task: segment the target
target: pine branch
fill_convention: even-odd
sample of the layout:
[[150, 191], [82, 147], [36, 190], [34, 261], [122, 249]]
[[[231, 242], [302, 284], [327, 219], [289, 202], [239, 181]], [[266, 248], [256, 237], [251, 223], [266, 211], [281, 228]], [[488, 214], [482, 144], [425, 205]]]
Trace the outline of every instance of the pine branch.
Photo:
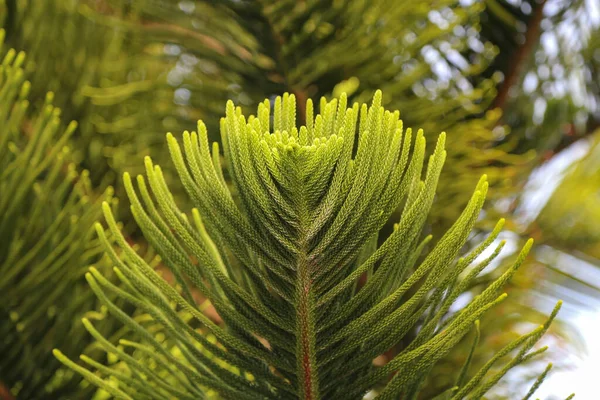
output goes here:
[[[92, 294], [85, 290], [82, 272], [88, 263], [100, 262], [102, 251], [90, 228], [100, 215], [102, 201], [112, 202], [112, 188], [107, 188], [103, 194], [92, 191], [89, 175], [86, 171], [78, 171], [67, 145], [77, 125], [73, 122], [63, 127], [60, 118], [61, 111], [53, 105], [54, 93], [48, 93], [40, 110], [33, 110], [28, 98], [31, 86], [24, 71], [25, 53], [9, 49], [3, 56], [0, 68], [0, 188], [0, 315], [0, 376], [3, 382], [0, 386], [0, 396], [10, 399], [14, 396], [24, 400], [43, 398], [66, 399], [82, 399], [92, 395], [94, 389], [77, 387], [82, 378], [67, 373], [62, 365], [49, 354], [53, 345], [59, 345], [71, 356], [75, 352], [88, 351], [83, 327], [73, 322], [93, 308], [97, 301]], [[110, 322], [102, 321], [102, 314], [94, 312], [103, 333], [110, 334]], [[0, 30], [0, 44], [5, 32]]]
[[[488, 186], [486, 176], [482, 177], [458, 220], [425, 256], [421, 254], [431, 237], [420, 238], [434, 200], [436, 188], [446, 156], [444, 148], [445, 134], [441, 134], [429, 160], [425, 159], [426, 142], [422, 131], [405, 130], [397, 112], [385, 111], [379, 90], [369, 106], [355, 103], [349, 108], [345, 94], [331, 101], [322, 98], [316, 116], [310, 99], [306, 105], [306, 125], [296, 126], [296, 99], [292, 93], [259, 104], [256, 115], [247, 118], [229, 100], [221, 126], [223, 153], [231, 186], [225, 182], [218, 145], [209, 146], [207, 128], [199, 121], [197, 132], [184, 132], [182, 146], [172, 134], [167, 135], [168, 148], [181, 181], [195, 206], [190, 217], [178, 208], [168, 188], [161, 168], [145, 158], [146, 175], [133, 180], [128, 173], [123, 176], [133, 215], [147, 240], [175, 276], [175, 286], [164, 281], [125, 239], [108, 204], [102, 209], [116, 247], [97, 223], [96, 231], [114, 265], [121, 285], [111, 283], [93, 267], [85, 278], [109, 312], [131, 331], [133, 336], [120, 344], [144, 351], [130, 355], [103, 337], [88, 319], [83, 323], [105, 352], [116, 354], [119, 360], [113, 367], [90, 362], [90, 370], [79, 367], [57, 350], [59, 360], [102, 388], [106, 385], [103, 375], [121, 383], [112, 392], [122, 398], [196, 398], [210, 389], [223, 397], [283, 399], [360, 398], [372, 390], [382, 399], [416, 396], [436, 363], [461, 341], [480, 317], [505, 299], [502, 289], [522, 264], [533, 242], [528, 241], [514, 264], [459, 312], [446, 319], [453, 304], [502, 249], [502, 242], [486, 260], [477, 259], [497, 238], [504, 222], [500, 221], [487, 239], [463, 258], [456, 259], [482, 209]], [[468, 362], [457, 377], [454, 398], [482, 397], [511, 368], [542, 352], [530, 349], [546, 331], [560, 308], [560, 303], [542, 326], [510, 343], [471, 377]], [[191, 291], [197, 291], [212, 303], [224, 323], [219, 327], [199, 310]], [[411, 330], [418, 333], [384, 366], [375, 367], [372, 361], [402, 341]], [[401, 203], [404, 209], [393, 232], [378, 245], [374, 239]], [[146, 326], [122, 311], [115, 298], [134, 305], [152, 324]], [[489, 377], [487, 372], [506, 355], [516, 352], [516, 356]]]

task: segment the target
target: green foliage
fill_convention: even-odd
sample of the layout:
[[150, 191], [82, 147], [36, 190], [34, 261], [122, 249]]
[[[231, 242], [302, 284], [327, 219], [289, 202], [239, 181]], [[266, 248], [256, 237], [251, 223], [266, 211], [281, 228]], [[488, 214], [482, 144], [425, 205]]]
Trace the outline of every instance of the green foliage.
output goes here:
[[[475, 326], [479, 333], [478, 320], [507, 296], [501, 290], [523, 262], [532, 243], [527, 242], [514, 264], [459, 311], [450, 311], [453, 304], [503, 248], [503, 241], [484, 259], [480, 255], [494, 243], [503, 225], [502, 219], [488, 237], [468, 255], [456, 259], [480, 213], [488, 187], [485, 175], [480, 179], [466, 207], [451, 228], [423, 255], [432, 236], [421, 237], [445, 159], [445, 134], [440, 135], [432, 155], [427, 159], [424, 132], [404, 128], [398, 112], [384, 111], [381, 92], [376, 92], [371, 106], [355, 103], [348, 108], [346, 95], [319, 103], [319, 115], [310, 99], [306, 103], [306, 125], [297, 126], [296, 97], [291, 93], [259, 104], [256, 115], [247, 117], [229, 101], [220, 126], [224, 161], [216, 142], [210, 148], [206, 126], [199, 121], [197, 132], [183, 133], [183, 148], [171, 133], [167, 135], [168, 148], [182, 183], [195, 207], [189, 217], [178, 208], [159, 167], [146, 157], [146, 177], [123, 175], [131, 210], [144, 235], [176, 280], [171, 286], [127, 243], [107, 203], [102, 209], [117, 248], [97, 223], [97, 233], [113, 263], [121, 285], [114, 285], [93, 267], [86, 277], [92, 289], [114, 317], [130, 329], [133, 340], [121, 340], [119, 347], [106, 340], [88, 319], [83, 323], [105, 351], [119, 360], [107, 366], [82, 358], [92, 370], [79, 366], [57, 349], [54, 354], [64, 363], [119, 399], [203, 398], [208, 390], [235, 399], [275, 398], [279, 399], [360, 398], [371, 391], [382, 399], [417, 398], [432, 368]], [[453, 381], [437, 398], [480, 398], [512, 368], [546, 351], [532, 349], [557, 314], [559, 303], [544, 324], [508, 344], [477, 370], [470, 369], [470, 355]], [[151, 318], [152, 328], [124, 313], [111, 297], [126, 301]], [[211, 321], [196, 304], [198, 293], [209, 300], [223, 320], [222, 326]], [[403, 211], [390, 236], [379, 237], [381, 229], [399, 206]], [[400, 343], [397, 353], [385, 365], [375, 366], [372, 360]], [[470, 353], [477, 349], [478, 332]], [[406, 343], [409, 332], [415, 335]]]
[[[589, 221], [600, 221], [599, 191], [600, 185], [600, 129], [591, 136], [587, 154], [571, 166], [563, 178], [550, 199], [541, 212], [537, 222], [543, 230], [548, 239], [560, 247], [567, 248], [577, 247], [579, 251], [600, 255], [597, 248], [600, 241], [600, 226], [596, 224], [590, 224]], [[572, 195], [577, 192], [577, 196]]]
[[[140, 62], [139, 58], [125, 56], [141, 52], [132, 37], [110, 28], [96, 23], [88, 17], [89, 7], [82, 1], [71, 1], [33, 2], [26, 0], [6, 0], [7, 14], [5, 18], [8, 34], [7, 40], [13, 47], [26, 49], [29, 57], [23, 68], [31, 75], [33, 91], [31, 97], [34, 102], [50, 90], [56, 94], [55, 102], [63, 108], [67, 119], [76, 119], [79, 123], [79, 129], [72, 139], [74, 146], [73, 158], [91, 168], [92, 180], [96, 184], [105, 180], [114, 180], [107, 168], [106, 158], [111, 152], [100, 133], [106, 133], [106, 129], [100, 129], [102, 118], [97, 107], [120, 102], [121, 106], [117, 114], [115, 108], [106, 109], [109, 113], [132, 116], [148, 108], [148, 114], [139, 118], [146, 118], [157, 110], [149, 109], [151, 100], [144, 102], [144, 107], [139, 106], [138, 98], [127, 96], [133, 104], [126, 107], [122, 97], [110, 100], [102, 96], [90, 100], [90, 92], [94, 86], [122, 84], [142, 73], [147, 77], [149, 64], [145, 63], [143, 73], [136, 67]], [[119, 124], [119, 129], [123, 129], [125, 124]], [[120, 143], [125, 147], [125, 139]], [[138, 124], [137, 129], [145, 126]]]
[[[496, 59], [507, 78], [512, 71], [514, 78], [514, 88], [508, 93], [503, 121], [510, 126], [516, 137], [520, 139], [518, 150], [536, 149], [543, 158], [546, 151], [561, 147], [565, 142], [571, 142], [579, 136], [587, 134], [591, 130], [587, 126], [598, 108], [597, 64], [591, 54], [598, 48], [599, 21], [594, 17], [596, 13], [593, 2], [582, 0], [565, 1], [561, 0], [536, 1], [524, 0], [518, 3], [504, 0], [486, 0], [487, 4], [501, 3], [502, 8], [507, 18], [495, 18], [491, 16], [483, 27], [483, 32], [507, 56]], [[499, 4], [487, 8], [497, 10]]]
[[[223, 103], [231, 98], [247, 113], [268, 97], [272, 104], [277, 93], [292, 92], [298, 99], [297, 119], [303, 124], [306, 119], [305, 100], [348, 94], [349, 101], [367, 101], [379, 86], [390, 96], [384, 99], [386, 108], [401, 109], [405, 126], [423, 127], [429, 150], [435, 148], [435, 133], [445, 130], [449, 159], [442, 172], [434, 202], [422, 232], [441, 236], [461, 214], [471, 198], [472, 184], [485, 172], [495, 198], [502, 198], [502, 208], [533, 166], [549, 153], [523, 153], [528, 149], [559, 149], [574, 136], [565, 136], [586, 128], [584, 114], [591, 110], [584, 100], [598, 92], [596, 77], [598, 36], [591, 34], [584, 1], [489, 0], [478, 2], [451, 0], [402, 1], [378, 0], [276, 1], [58, 0], [42, 2], [30, 0], [0, 0], [0, 11], [11, 47], [27, 49], [29, 56], [22, 67], [32, 83], [29, 98], [34, 109], [42, 108], [47, 90], [55, 92], [53, 103], [63, 108], [63, 120], [78, 119], [79, 127], [68, 140], [72, 152], [64, 155], [65, 164], [75, 163], [91, 170], [91, 185], [81, 183], [76, 192], [93, 200], [94, 211], [79, 207], [75, 213], [98, 213], [99, 191], [124, 171], [143, 173], [142, 155], [150, 154], [157, 165], [169, 163], [162, 133], [191, 130], [199, 118], [206, 123], [208, 141], [216, 140]], [[594, 195], [584, 167], [569, 175], [536, 222], [524, 231], [509, 219], [507, 229], [520, 234], [520, 247], [530, 235], [536, 238], [535, 258], [528, 259], [528, 276], [508, 288], [512, 298], [481, 319], [481, 341], [469, 367], [475, 371], [519, 332], [520, 322], [543, 320], [526, 302], [542, 280], [547, 288], [550, 260], [538, 258], [548, 246], [598, 257], [597, 229], [590, 222], [597, 211], [592, 200], [583, 207], [570, 196], [574, 188]], [[454, 374], [470, 349], [470, 337], [465, 337], [439, 361], [424, 382], [421, 398], [437, 393], [455, 382]], [[161, 325], [151, 315], [140, 309], [130, 317], [172, 351], [178, 361], [182, 356]], [[165, 169], [163, 177], [181, 210], [198, 203], [193, 197], [186, 203], [182, 184], [173, 169]], [[133, 355], [137, 361], [154, 369], [154, 361], [136, 343], [146, 340], [130, 330], [127, 343], [114, 347]], [[516, 253], [492, 271], [465, 285], [470, 293], [479, 293], [511, 266]], [[525, 77], [536, 77], [534, 92], [511, 90], [501, 119], [496, 88], [507, 94], [512, 66], [516, 75], [513, 89], [520, 88]], [[423, 322], [418, 320], [397, 345], [378, 358], [378, 366], [396, 356], [417, 337]], [[224, 243], [215, 243], [230, 269], [245, 280], [244, 266]], [[371, 243], [381, 245], [403, 214], [403, 201]], [[107, 379], [109, 386], [132, 375], [126, 362], [107, 357], [119, 377]], [[558, 37], [559, 53], [546, 52], [538, 43], [540, 34]], [[491, 230], [497, 217], [494, 208], [486, 207], [476, 227]], [[286, 238], [286, 231], [273, 231], [279, 215], [277, 210], [260, 216], [269, 220], [266, 234]], [[45, 258], [40, 254], [30, 263], [20, 265], [24, 274], [6, 285], [13, 286]], [[71, 285], [81, 291], [81, 309], [94, 309], [92, 300], [84, 287]], [[146, 252], [146, 239], [136, 236], [148, 265], [153, 269], [159, 261]], [[244, 204], [226, 170], [223, 175], [238, 207]], [[179, 386], [178, 375], [160, 370], [159, 376], [170, 386]], [[33, 117], [26, 117], [19, 146], [24, 149]], [[177, 310], [179, 318], [194, 328], [199, 326], [190, 313]], [[14, 294], [34, 305], [38, 296], [14, 289]], [[35, 293], [53, 292], [55, 281], [49, 279], [45, 288], [40, 280]], [[120, 211], [128, 241], [133, 218]], [[482, 239], [483, 233], [471, 235], [461, 254]], [[157, 268], [168, 280], [189, 280], [172, 276], [162, 264]], [[79, 321], [78, 306], [69, 302], [69, 314]], [[22, 257], [36, 240], [33, 235], [21, 248]], [[577, 28], [577, 35], [562, 35], [564, 25]], [[545, 2], [555, 11], [538, 19]], [[92, 256], [80, 262], [77, 274], [97, 257]], [[44, 332], [47, 318], [40, 310], [39, 331]], [[32, 216], [19, 204], [23, 225]], [[137, 384], [135, 398], [152, 389]], [[96, 359], [85, 360], [107, 376]], [[72, 359], [75, 352], [59, 343], [59, 347]], [[96, 251], [97, 239], [91, 238], [86, 246]], [[76, 237], [84, 237], [88, 230], [78, 226]], [[216, 338], [204, 328], [198, 328], [210, 341]], [[86, 172], [69, 182], [88, 181]], [[197, 301], [199, 295], [191, 282], [190, 295]], [[7, 347], [13, 348], [15, 333], [11, 333]], [[431, 243], [422, 245], [424, 254], [432, 250]], [[82, 337], [82, 326], [77, 321], [78, 333], [71, 337]], [[201, 347], [202, 353], [211, 359], [213, 353]], [[116, 185], [119, 197], [125, 195], [121, 185]], [[51, 372], [57, 367], [54, 361], [47, 363]], [[572, 94], [564, 91], [567, 77]], [[93, 324], [104, 334], [101, 321]], [[264, 208], [264, 196], [255, 201]], [[82, 219], [87, 228], [93, 218]], [[48, 179], [46, 171], [36, 181]], [[107, 334], [111, 344], [118, 337]], [[584, 98], [574, 95], [587, 90]]]
[[[32, 58], [45, 72], [43, 76], [66, 93], [74, 93], [72, 104], [82, 137], [77, 147], [97, 180], [105, 178], [110, 171], [143, 173], [139, 159], [149, 154], [159, 163], [168, 163], [168, 157], [162, 150], [162, 136], [165, 131], [191, 130], [199, 118], [205, 122], [209, 132], [217, 132], [223, 103], [230, 98], [249, 112], [265, 99], [287, 91], [299, 98], [299, 121], [304, 122], [304, 101], [347, 92], [350, 100], [365, 102], [379, 87], [390, 95], [385, 105], [390, 108], [411, 111], [403, 117], [406, 126], [421, 127], [427, 132], [448, 132], [447, 146], [453, 159], [443, 173], [440, 195], [448, 197], [447, 206], [432, 209], [432, 218], [446, 229], [470, 199], [465, 194], [473, 181], [485, 172], [494, 188], [494, 196], [503, 195], [514, 186], [531, 154], [523, 156], [508, 155], [514, 146], [513, 140], [496, 148], [497, 141], [503, 137], [496, 128], [501, 113], [497, 111], [486, 113], [496, 92], [497, 76], [488, 70], [498, 49], [481, 33], [480, 18], [489, 14], [481, 2], [465, 5], [458, 0], [396, 1], [384, 0], [298, 1], [219, 1], [170, 2], [165, 0], [48, 2], [43, 7], [16, 0], [17, 20], [27, 34], [16, 36], [21, 47], [36, 49]], [[60, 56], [46, 51], [55, 42], [62, 43]], [[75, 73], [64, 65], [69, 59], [79, 63]], [[436, 138], [426, 135], [431, 145]], [[430, 15], [438, 15], [433, 24]], [[48, 23], [49, 15], [56, 23]]]
[[[67, 144], [77, 125], [73, 122], [65, 128], [61, 125], [60, 110], [52, 105], [53, 94], [49, 93], [40, 112], [31, 112], [27, 98], [30, 87], [22, 67], [26, 56], [11, 49], [6, 52], [0, 67], [0, 201], [0, 355], [0, 379], [19, 399], [64, 398], [89, 398], [92, 388], [79, 387], [80, 377], [65, 369], [51, 354], [52, 347], [59, 346], [68, 354], [79, 354], [90, 342], [79, 320], [88, 310], [96, 308], [98, 302], [85, 286], [84, 274], [89, 263], [100, 258], [103, 250], [92, 230], [93, 223], [101, 214], [102, 201], [111, 202], [111, 187], [99, 197], [93, 193], [87, 171], [79, 172], [71, 160], [71, 153]], [[114, 323], [99, 321], [102, 332], [109, 333], [104, 327]], [[88, 312], [89, 317], [100, 315], [98, 312]]]

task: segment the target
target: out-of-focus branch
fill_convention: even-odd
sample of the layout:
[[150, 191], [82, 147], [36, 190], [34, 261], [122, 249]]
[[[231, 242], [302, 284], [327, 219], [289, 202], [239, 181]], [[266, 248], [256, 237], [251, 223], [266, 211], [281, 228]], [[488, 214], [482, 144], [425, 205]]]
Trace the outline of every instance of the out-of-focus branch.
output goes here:
[[559, 143], [553, 151], [554, 154], [558, 153], [564, 149], [568, 147], [575, 142], [579, 140], [595, 134], [600, 127], [600, 120], [590, 116], [589, 118], [584, 132], [579, 134], [576, 133], [576, 129], [571, 123], [568, 127], [567, 134], [563, 136], [563, 140]]
[[504, 81], [500, 87], [497, 95], [493, 103], [493, 108], [499, 108], [504, 109], [511, 88], [518, 82], [523, 70], [524, 66], [539, 40], [540, 34], [540, 27], [543, 16], [543, 9], [547, 0], [542, 0], [537, 6], [528, 24], [524, 42], [515, 53], [506, 72]]
[[288, 78], [288, 66], [285, 59], [284, 59], [282, 50], [285, 44], [285, 39], [279, 34], [276, 31], [273, 23], [265, 13], [260, 14], [269, 28], [274, 55], [274, 59], [276, 60], [279, 77], [278, 77], [285, 85], [290, 93], [294, 94], [296, 98], [297, 110], [297, 116], [299, 124], [304, 124], [306, 119], [306, 103], [308, 96], [305, 89], [292, 84]]
[[15, 400], [15, 399], [6, 387], [1, 381], [0, 383], [0, 400]]
[[600, 120], [590, 117], [587, 124], [585, 132], [581, 134], [577, 134], [575, 130], [576, 128], [571, 124], [567, 126], [567, 131], [565, 135], [563, 135], [562, 139], [557, 146], [543, 154], [543, 162], [547, 162], [562, 151], [570, 146], [574, 143], [596, 133], [599, 128], [600, 130]]

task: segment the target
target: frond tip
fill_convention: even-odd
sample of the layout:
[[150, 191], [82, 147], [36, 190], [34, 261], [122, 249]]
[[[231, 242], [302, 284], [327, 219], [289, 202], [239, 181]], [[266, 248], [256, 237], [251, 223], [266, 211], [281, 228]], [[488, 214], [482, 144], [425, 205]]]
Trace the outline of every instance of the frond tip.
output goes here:
[[[355, 104], [348, 108], [346, 95], [332, 101], [320, 100], [320, 113], [314, 117], [312, 101], [308, 100], [306, 126], [296, 126], [296, 97], [286, 94], [271, 104], [266, 100], [258, 106], [257, 114], [247, 118], [229, 101], [221, 126], [224, 163], [218, 153], [218, 145], [209, 146], [206, 128], [200, 121], [197, 132], [183, 132], [183, 145], [169, 132], [167, 142], [176, 170], [195, 207], [190, 218], [178, 208], [168, 188], [161, 168], [145, 158], [146, 177], [123, 175], [134, 218], [173, 276], [174, 284], [167, 283], [124, 239], [108, 205], [104, 207], [105, 220], [121, 254], [114, 249], [100, 226], [97, 231], [115, 265], [121, 285], [113, 285], [94, 269], [86, 276], [92, 288], [111, 313], [130, 329], [133, 340], [126, 341], [133, 352], [122, 351], [100, 336], [89, 321], [84, 324], [105, 351], [115, 354], [127, 368], [92, 365], [99, 373], [89, 380], [102, 386], [101, 375], [119, 381], [117, 397], [196, 398], [212, 391], [226, 398], [316, 399], [321, 398], [360, 399], [370, 390], [383, 399], [414, 398], [434, 365], [455, 346], [488, 310], [507, 297], [501, 290], [525, 259], [533, 242], [528, 241], [514, 264], [459, 312], [449, 315], [451, 306], [505, 245], [501, 242], [491, 256], [476, 264], [478, 257], [495, 241], [503, 225], [503, 219], [483, 243], [466, 256], [456, 259], [481, 211], [489, 185], [483, 175], [458, 220], [433, 247], [420, 236], [434, 200], [436, 187], [446, 157], [444, 133], [426, 162], [424, 132], [404, 128], [398, 113], [382, 109], [382, 92], [377, 91], [370, 106]], [[558, 306], [544, 325], [512, 343], [474, 375], [469, 374], [468, 362], [458, 376], [448, 398], [480, 398], [506, 371], [487, 377], [492, 364], [511, 351], [519, 352], [505, 370], [541, 352], [529, 351], [555, 316]], [[114, 296], [134, 305], [148, 318], [143, 323], [121, 311], [111, 300]], [[219, 325], [203, 314], [195, 299], [200, 295], [210, 302], [224, 322]], [[397, 208], [403, 211], [390, 236], [382, 237], [382, 229]], [[394, 347], [396, 354], [382, 366], [375, 366], [372, 360]], [[62, 361], [79, 372], [88, 374], [62, 357]]]

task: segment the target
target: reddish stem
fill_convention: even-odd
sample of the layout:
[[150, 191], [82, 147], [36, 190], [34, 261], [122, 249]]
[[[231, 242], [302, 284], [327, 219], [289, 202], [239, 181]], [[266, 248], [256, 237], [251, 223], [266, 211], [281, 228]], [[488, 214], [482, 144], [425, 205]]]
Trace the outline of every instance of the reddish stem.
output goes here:
[[0, 383], [0, 400], [15, 400], [14, 396], [12, 396], [12, 395], [6, 386], [1, 382]]
[[543, 16], [543, 11], [546, 0], [542, 0], [535, 9], [534, 14], [528, 24], [524, 42], [516, 52], [512, 60], [506, 73], [506, 77], [503, 84], [499, 89], [498, 94], [494, 100], [493, 107], [504, 109], [511, 89], [518, 81], [522, 73], [524, 65], [535, 46], [538, 42], [540, 34], [540, 27]]

